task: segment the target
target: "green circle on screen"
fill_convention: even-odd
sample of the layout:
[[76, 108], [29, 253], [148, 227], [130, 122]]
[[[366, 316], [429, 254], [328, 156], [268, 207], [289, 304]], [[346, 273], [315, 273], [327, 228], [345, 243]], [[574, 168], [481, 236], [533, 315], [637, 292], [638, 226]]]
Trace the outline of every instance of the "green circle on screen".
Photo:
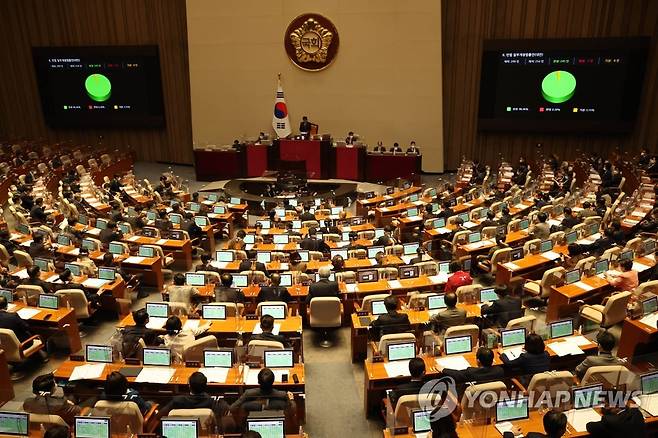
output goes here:
[[85, 88], [89, 97], [93, 100], [99, 102], [103, 102], [109, 99], [111, 92], [111, 83], [109, 79], [105, 76], [101, 74], [96, 73], [96, 74], [89, 75], [85, 81]]
[[567, 101], [573, 97], [576, 87], [576, 79], [574, 75], [566, 71], [557, 70], [559, 71], [554, 71], [545, 76], [541, 86], [544, 99], [552, 103], [562, 103]]

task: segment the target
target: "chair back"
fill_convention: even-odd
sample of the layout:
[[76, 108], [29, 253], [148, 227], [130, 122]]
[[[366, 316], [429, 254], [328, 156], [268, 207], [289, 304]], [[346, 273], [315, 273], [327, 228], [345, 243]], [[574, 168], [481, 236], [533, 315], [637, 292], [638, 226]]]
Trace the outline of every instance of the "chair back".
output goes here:
[[189, 304], [184, 302], [174, 302], [170, 301], [169, 303], [168, 301], [170, 311], [172, 315], [181, 316], [187, 316], [189, 312]]
[[0, 261], [5, 263], [8, 264], [10, 259], [10, 256], [8, 251], [4, 245], [0, 244]]
[[582, 259], [578, 261], [575, 267], [575, 269], [579, 269], [582, 271], [591, 269], [591, 268], [594, 264], [596, 262], [597, 258], [593, 256], [589, 256]]
[[540, 285], [541, 290], [540, 295], [541, 298], [548, 298], [553, 287], [554, 286], [562, 282], [564, 278], [566, 270], [564, 267], [557, 267], [548, 270], [544, 272]]
[[394, 414], [394, 422], [395, 427], [404, 426], [412, 426], [411, 413], [415, 410], [422, 408], [420, 407], [432, 406], [431, 398], [435, 395], [431, 394], [410, 394], [408, 395], [404, 395], [399, 398], [395, 407]]
[[360, 259], [365, 259], [367, 256], [367, 251], [364, 249], [350, 249], [352, 250], [348, 250], [348, 254], [349, 258]]
[[318, 260], [318, 261], [322, 260], [324, 256], [323, 256], [322, 252], [318, 251], [309, 251], [309, 260]]
[[438, 265], [435, 261], [425, 261], [414, 264], [414, 266], [418, 266], [420, 275], [424, 275], [431, 276], [438, 275], [439, 270]]
[[471, 344], [473, 350], [477, 349], [479, 341], [479, 336], [480, 332], [478, 326], [474, 324], [465, 324], [463, 325], [454, 326], [446, 328], [445, 337], [464, 336], [469, 335], [471, 338]]
[[41, 425], [47, 430], [54, 426], [67, 426], [67, 423], [58, 415], [38, 414], [30, 413], [29, 418], [30, 425], [29, 428], [33, 430], [40, 429]]
[[353, 271], [344, 271], [342, 272], [338, 272], [335, 274], [337, 283], [338, 282], [342, 282], [347, 283], [352, 282], [352, 283], [356, 281], [356, 273]]
[[522, 327], [525, 328], [527, 333], [534, 333], [534, 329], [536, 321], [536, 316], [533, 315], [529, 315], [518, 318], [513, 319], [508, 322], [506, 327], [507, 329], [518, 328]]
[[16, 336], [13, 330], [9, 329], [0, 328], [0, 344], [5, 353], [8, 362], [13, 363], [18, 363], [23, 361], [23, 358], [20, 347], [20, 342]]
[[658, 295], [658, 280], [650, 280], [652, 281], [647, 281], [640, 284], [633, 293], [637, 296], [642, 295], [646, 293], [650, 293]]
[[342, 318], [342, 309], [340, 299], [337, 297], [316, 297], [311, 300], [309, 311], [309, 323], [311, 327], [324, 328], [332, 328], [341, 326]]
[[114, 244], [119, 245], [123, 248], [123, 254], [129, 254], [130, 252], [130, 250], [128, 244], [124, 242], [113, 241], [110, 243]]
[[263, 301], [265, 302], [258, 303], [257, 308], [257, 312], [256, 312], [259, 317], [262, 315], [261, 312], [262, 306], [267, 305], [280, 305], [285, 306], [285, 315], [288, 315], [288, 304], [283, 301]]
[[67, 302], [75, 311], [76, 319], [85, 319], [90, 317], [91, 315], [89, 311], [89, 304], [87, 299], [83, 291], [79, 289], [62, 289], [64, 290], [57, 291], [54, 295], [60, 296], [62, 301], [65, 303]]
[[19, 285], [16, 289], [16, 299], [22, 299], [24, 298], [28, 305], [33, 306], [37, 306], [38, 298], [39, 294], [43, 294], [45, 292], [41, 286], [31, 285]]
[[505, 263], [509, 261], [512, 248], [502, 248], [497, 250], [492, 254], [491, 261], [491, 269], [490, 273], [494, 276], [497, 272], [497, 268], [499, 263]]
[[475, 302], [479, 300], [479, 295], [482, 285], [472, 284], [458, 287], [455, 292], [457, 296], [459, 302]]
[[15, 250], [14, 252], [14, 256], [19, 267], [26, 267], [24, 268], [31, 267], [34, 263], [32, 257], [26, 252], [21, 250]]
[[381, 279], [392, 280], [396, 280], [398, 277], [398, 269], [395, 267], [380, 267], [382, 268], [377, 268], [378, 274], [378, 278]]
[[244, 309], [244, 304], [240, 303], [228, 302], [216, 302], [211, 304], [224, 305], [226, 308], [226, 316], [229, 317], [233, 317], [237, 316], [239, 311], [239, 314], [242, 314], [242, 310]]
[[429, 296], [438, 295], [437, 293], [419, 293], [415, 292], [417, 293], [412, 293], [409, 297], [408, 306], [409, 308], [416, 309], [420, 307], [428, 308], [428, 300]]
[[214, 349], [218, 348], [218, 342], [216, 337], [212, 335], [208, 335], [201, 338], [197, 339], [192, 343], [185, 347], [183, 351], [183, 358], [184, 362], [196, 362], [203, 363], [204, 356], [202, 352], [206, 349]]
[[[485, 397], [481, 396], [482, 393], [495, 392], [499, 393], [507, 390], [506, 389], [505, 383], [501, 381], [495, 381], [493, 382], [483, 383], [467, 386], [461, 400], [462, 413], [461, 420], [479, 419], [488, 418], [493, 418], [495, 414], [495, 404], [487, 403], [485, 407], [481, 403], [482, 400], [490, 401], [491, 397]], [[473, 403], [468, 401], [473, 399]]]
[[399, 244], [389, 246], [385, 247], [385, 253], [388, 255], [402, 256], [404, 254], [404, 250], [403, 246]]
[[248, 270], [250, 271], [241, 271], [240, 274], [245, 275], [247, 275], [247, 278], [248, 284], [259, 284], [264, 283], [266, 279], [266, 275], [263, 271], [259, 271], [253, 270], [255, 271]]
[[249, 342], [247, 348], [247, 356], [257, 357], [263, 360], [265, 350], [280, 349], [284, 349], [284, 345], [280, 342], [275, 341], [257, 340], [254, 339]]
[[635, 253], [639, 252], [641, 248], [643, 243], [643, 239], [641, 237], [638, 237], [631, 239], [626, 243], [625, 248], [625, 249], [629, 249], [634, 251], [634, 253]]
[[361, 308], [362, 311], [365, 311], [369, 313], [372, 313], [372, 302], [378, 300], [382, 300], [389, 296], [391, 294], [376, 294], [372, 295], [369, 295], [364, 297], [362, 301]]
[[215, 416], [211, 408], [198, 408], [196, 409], [177, 409], [171, 410], [168, 414], [169, 417], [174, 417], [197, 418], [201, 426], [200, 435], [209, 436], [216, 431], [216, 423]]
[[541, 239], [531, 239], [527, 241], [526, 241], [523, 246], [523, 251], [525, 255], [526, 255], [530, 254], [533, 248], [538, 248], [541, 242]]
[[118, 431], [126, 431], [129, 426], [132, 433], [143, 433], [143, 428], [144, 418], [139, 408], [135, 402], [129, 401], [116, 401], [98, 400], [92, 410], [92, 415], [99, 416], [109, 416], [111, 430], [121, 433]]
[[590, 384], [603, 383], [605, 388], [616, 388], [622, 385], [626, 385], [626, 390], [634, 390], [638, 385], [638, 376], [623, 365], [605, 365], [603, 366], [595, 366], [588, 368], [581, 381], [581, 385], [584, 386]]
[[383, 357], [387, 358], [388, 345], [391, 344], [403, 342], [415, 342], [416, 340], [414, 333], [396, 333], [394, 334], [386, 334], [381, 336], [378, 346], [378, 350]]
[[627, 304], [632, 294], [628, 290], [611, 295], [608, 299], [602, 313], [603, 319], [601, 325], [601, 327], [607, 328], [621, 322], [626, 318], [627, 312]]
[[[557, 401], [558, 392], [563, 391], [569, 391], [574, 384], [575, 383], [573, 374], [568, 371], [550, 371], [534, 374], [528, 385], [528, 393], [533, 397], [545, 397], [547, 393], [551, 401]], [[556, 404], [552, 404], [552, 406], [556, 406]]]

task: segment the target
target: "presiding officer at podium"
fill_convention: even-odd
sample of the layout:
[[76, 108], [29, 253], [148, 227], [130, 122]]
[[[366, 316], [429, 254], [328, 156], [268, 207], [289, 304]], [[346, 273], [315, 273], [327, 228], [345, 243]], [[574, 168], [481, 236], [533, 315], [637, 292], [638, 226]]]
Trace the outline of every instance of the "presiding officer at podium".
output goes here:
[[301, 136], [305, 139], [309, 139], [310, 137], [311, 126], [311, 122], [309, 122], [307, 116], [303, 116], [300, 125], [299, 129]]

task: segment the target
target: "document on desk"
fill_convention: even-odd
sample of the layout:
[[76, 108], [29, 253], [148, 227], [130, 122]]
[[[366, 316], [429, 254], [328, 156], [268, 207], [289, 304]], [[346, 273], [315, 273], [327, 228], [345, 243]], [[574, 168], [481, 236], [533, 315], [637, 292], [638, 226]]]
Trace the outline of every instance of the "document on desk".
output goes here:
[[217, 383], [225, 383], [229, 372], [230, 368], [213, 367], [211, 368], [200, 368], [199, 371], [206, 376], [208, 382]]
[[479, 225], [474, 222], [470, 221], [465, 221], [467, 222], [464, 222], [463, 226], [468, 229], [473, 228], [478, 226]]
[[67, 252], [67, 254], [77, 256], [79, 255], [80, 248], [74, 248]]
[[128, 240], [132, 242], [138, 241], [138, 240], [142, 237], [138, 235], [134, 235], [128, 238]]
[[258, 385], [258, 375], [260, 371], [260, 369], [248, 369], [248, 372], [246, 373], [246, 377], [243, 382], [247, 385]]
[[430, 282], [434, 285], [439, 284], [444, 284], [447, 282], [448, 278], [447, 274], [443, 273], [440, 273], [437, 275], [427, 277]]
[[26, 320], [30, 319], [42, 311], [38, 309], [27, 308], [23, 308], [23, 309], [18, 310], [17, 315], [22, 319]]
[[507, 262], [503, 264], [503, 266], [510, 270], [517, 270], [521, 268], [516, 264], [512, 262]]
[[452, 232], [451, 230], [445, 227], [441, 227], [439, 228], [435, 228], [435, 231], [439, 234], [448, 234]]
[[345, 284], [345, 290], [349, 293], [353, 293], [357, 291], [358, 289], [358, 284], [354, 283], [350, 283], [352, 284]]
[[633, 264], [632, 269], [638, 272], [642, 272], [650, 268], [650, 266], [645, 265], [641, 263], [637, 262], [634, 261]]
[[551, 227], [554, 226], [558, 227], [559, 226], [561, 225], [561, 221], [554, 219], [548, 219], [547, 222]]
[[388, 362], [384, 364], [385, 369], [389, 377], [404, 376], [410, 376], [409, 367], [409, 360], [400, 360], [398, 361]]
[[572, 343], [579, 346], [583, 346], [588, 345], [592, 343], [592, 341], [584, 336], [580, 335], [575, 335], [577, 336], [572, 336], [564, 338], [564, 341]]
[[410, 263], [412, 259], [416, 257], [415, 255], [404, 255], [399, 257], [401, 258], [399, 259], [403, 260], [405, 264], [409, 264]]
[[642, 218], [646, 216], [646, 213], [642, 211], [634, 211], [630, 214], [633, 216]]
[[563, 341], [558, 342], [552, 342], [547, 346], [560, 357], [571, 355], [579, 355], [584, 353], [580, 348], [575, 342]]
[[586, 432], [586, 424], [590, 422], [595, 422], [601, 420], [601, 415], [592, 408], [587, 408], [585, 409], [576, 409], [567, 411], [567, 415], [568, 421], [575, 431], [580, 432]]
[[658, 416], [658, 394], [654, 394], [644, 395], [644, 394], [633, 398], [634, 401], [641, 406], [641, 408], [653, 416]]
[[15, 272], [17, 273], [12, 274], [12, 276], [17, 277], [20, 279], [25, 279], [29, 278], [26, 269], [22, 269], [22, 270]]
[[653, 328], [655, 328], [658, 322], [658, 313], [654, 312], [654, 313], [647, 315], [640, 319], [640, 322], [649, 326]]
[[463, 370], [467, 369], [470, 365], [468, 361], [464, 357], [460, 355], [455, 355], [457, 356], [452, 356], [442, 357], [435, 359], [436, 363], [442, 368], [452, 369], [457, 370]]
[[516, 346], [514, 347], [504, 348], [503, 351], [507, 357], [508, 358], [512, 360], [517, 359], [521, 354], [523, 350], [523, 346]]
[[147, 383], [156, 383], [165, 384], [170, 382], [171, 378], [175, 372], [175, 370], [171, 368], [167, 367], [144, 367], [136, 378], [134, 382]]
[[195, 330], [199, 327], [200, 320], [196, 319], [187, 319], [184, 325], [183, 326], [183, 330]]
[[631, 225], [636, 225], [641, 221], [637, 220], [634, 220], [626, 218], [621, 222]]
[[398, 280], [389, 280], [388, 283], [390, 288], [396, 288], [394, 289], [402, 288], [402, 285], [400, 281]]
[[106, 364], [101, 363], [99, 364], [88, 364], [75, 367], [72, 372], [70, 378], [69, 376], [69, 381], [83, 380], [85, 379], [89, 380], [101, 378], [105, 369]]
[[34, 241], [32, 240], [27, 240], [23, 242], [22, 241], [21, 246], [28, 248], [29, 248], [31, 244]]
[[549, 260], [555, 260], [561, 257], [561, 254], [557, 253], [553, 251], [546, 251], [548, 252], [541, 253], [541, 256]]
[[161, 317], [149, 317], [149, 322], [145, 325], [149, 329], [155, 330], [162, 329], [167, 320], [167, 318]]
[[228, 267], [229, 262], [224, 262], [212, 261], [210, 265], [218, 269], [226, 269], [227, 265]]
[[[280, 323], [275, 323], [271, 334], [278, 335], [280, 331], [281, 325]], [[262, 329], [259, 323], [254, 328], [252, 332], [252, 334], [260, 334], [262, 333]]]
[[111, 281], [97, 278], [89, 278], [82, 283], [83, 287], [89, 288], [92, 289], [99, 289], [105, 285], [111, 283]]
[[168, 241], [168, 239], [160, 239], [155, 242], [156, 245], [163, 245], [167, 243]]
[[123, 263], [135, 264], [139, 264], [142, 263], [145, 259], [145, 257], [133, 256], [126, 258]]
[[54, 274], [52, 275], [46, 279], [46, 282], [51, 283], [61, 283], [61, 281], [58, 274]]
[[595, 288], [587, 284], [582, 281], [577, 281], [579, 282], [575, 282], [574, 285], [583, 290], [588, 291], [592, 290]]

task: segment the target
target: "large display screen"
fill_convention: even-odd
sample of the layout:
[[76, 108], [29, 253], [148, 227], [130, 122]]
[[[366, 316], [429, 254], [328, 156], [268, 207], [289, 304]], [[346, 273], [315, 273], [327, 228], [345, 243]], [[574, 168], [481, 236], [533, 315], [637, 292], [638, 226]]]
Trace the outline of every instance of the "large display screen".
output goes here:
[[568, 132], [624, 132], [632, 129], [637, 113], [642, 90], [649, 38], [634, 38], [610, 39], [536, 40], [492, 40], [484, 42], [480, 85], [479, 130]]
[[164, 115], [158, 46], [100, 46], [96, 47], [33, 47], [33, 55], [44, 116], [47, 124], [52, 127], [160, 127], [164, 125]]

